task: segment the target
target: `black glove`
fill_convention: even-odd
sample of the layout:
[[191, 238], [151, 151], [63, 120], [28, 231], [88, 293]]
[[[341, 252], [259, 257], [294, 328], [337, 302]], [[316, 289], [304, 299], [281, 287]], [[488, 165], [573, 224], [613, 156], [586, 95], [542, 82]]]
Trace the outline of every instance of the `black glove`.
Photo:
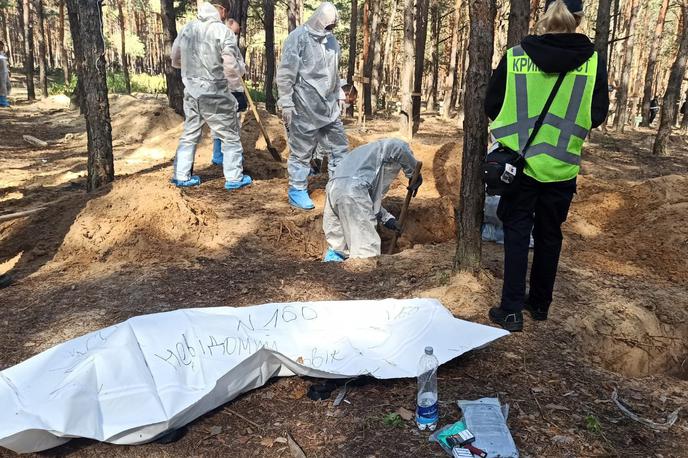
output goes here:
[[401, 235], [402, 230], [401, 226], [397, 222], [396, 218], [392, 217], [382, 224], [388, 229], [396, 232]]
[[416, 197], [418, 190], [422, 184], [423, 183], [423, 179], [421, 174], [419, 173], [418, 177], [415, 183], [413, 185], [410, 179], [409, 181], [409, 185], [407, 189], [412, 192], [412, 197]]

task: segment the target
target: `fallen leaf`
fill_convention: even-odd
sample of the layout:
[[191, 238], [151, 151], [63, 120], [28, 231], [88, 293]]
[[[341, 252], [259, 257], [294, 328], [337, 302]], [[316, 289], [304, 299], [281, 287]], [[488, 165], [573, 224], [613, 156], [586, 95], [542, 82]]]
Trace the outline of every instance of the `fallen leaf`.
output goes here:
[[548, 404], [544, 407], [547, 409], [552, 410], [567, 411], [571, 410], [561, 405], [553, 404]]
[[287, 433], [287, 439], [290, 451], [291, 454], [293, 458], [307, 458], [306, 455], [302, 449], [298, 444], [293, 438], [290, 433]]
[[214, 426], [210, 428], [209, 434], [212, 436], [214, 436], [220, 434], [222, 431], [222, 427], [220, 426]]
[[406, 421], [409, 421], [414, 418], [414, 413], [407, 409], [403, 407], [401, 407], [397, 410], [396, 414], [397, 412], [401, 418]]
[[241, 436], [237, 438], [237, 442], [240, 444], [245, 444], [250, 440], [250, 436]]
[[278, 437], [274, 439], [274, 443], [280, 443], [287, 444], [288, 442], [288, 440], [286, 438], [282, 437]]
[[272, 447], [274, 442], [272, 438], [271, 438], [265, 437], [267, 438], [263, 438], [260, 442], [260, 444], [266, 447], [270, 448]]
[[556, 444], [561, 445], [566, 445], [571, 444], [575, 441], [572, 437], [568, 436], [557, 435], [553, 437], [552, 437], [551, 441]]

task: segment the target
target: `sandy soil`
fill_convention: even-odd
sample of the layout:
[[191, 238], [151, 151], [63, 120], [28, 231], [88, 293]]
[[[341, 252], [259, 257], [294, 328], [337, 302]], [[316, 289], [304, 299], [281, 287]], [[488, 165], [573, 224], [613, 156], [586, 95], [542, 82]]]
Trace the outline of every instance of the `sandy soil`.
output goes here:
[[[324, 248], [321, 223], [326, 177], [314, 178], [310, 186], [318, 209], [310, 213], [297, 212], [287, 204], [284, 166], [271, 160], [253, 119], [247, 119], [242, 133], [246, 169], [257, 181], [249, 189], [226, 193], [221, 170], [210, 165], [211, 145], [207, 136], [197, 152], [196, 171], [205, 181], [200, 188], [179, 190], [168, 183], [181, 120], [160, 99], [141, 95], [114, 97], [111, 102], [117, 181], [96, 193], [85, 193], [86, 146], [83, 122], [62, 97], [0, 111], [0, 274], [10, 274], [14, 283], [1, 290], [0, 368], [7, 368], [62, 341], [140, 314], [190, 307], [241, 306], [280, 301], [430, 296], [438, 298], [458, 317], [486, 323], [486, 309], [498, 301], [501, 279], [501, 247], [489, 243], [483, 247], [484, 269], [479, 275], [452, 274], [454, 211], [460, 178], [461, 134], [455, 123], [428, 118], [411, 146], [424, 164], [425, 184], [412, 206], [408, 231], [400, 241], [400, 252], [371, 261], [326, 265], [319, 262]], [[660, 423], [674, 409], [688, 404], [688, 261], [688, 149], [684, 139], [673, 137], [671, 158], [651, 157], [649, 130], [622, 134], [593, 133], [569, 222], [551, 320], [544, 323], [526, 322], [526, 330], [443, 366], [440, 371], [441, 422], [446, 423], [460, 418], [453, 401], [495, 395], [511, 405], [509, 425], [524, 457], [618, 456], [629, 457], [688, 457], [688, 422], [684, 413], [669, 432], [657, 433], [624, 417], [609, 399], [613, 389], [640, 414]], [[351, 404], [337, 409], [305, 398], [309, 379], [279, 379], [193, 422], [178, 443], [122, 447], [78, 439], [43, 456], [291, 456], [281, 439], [289, 432], [310, 456], [443, 456], [410, 422], [397, 429], [386, 426], [381, 417], [402, 407], [414, 409], [414, 380], [372, 382], [351, 392]], [[394, 134], [395, 121], [377, 120], [365, 128], [347, 127], [352, 146]], [[286, 158], [286, 142], [278, 119], [264, 113], [275, 144]], [[394, 213], [400, 208], [405, 189], [401, 181], [394, 185], [386, 204]], [[21, 137], [27, 133], [49, 142], [46, 148], [31, 147]], [[2, 215], [43, 208], [23, 218], [2, 221]], [[251, 419], [259, 428], [232, 414], [232, 410]]]

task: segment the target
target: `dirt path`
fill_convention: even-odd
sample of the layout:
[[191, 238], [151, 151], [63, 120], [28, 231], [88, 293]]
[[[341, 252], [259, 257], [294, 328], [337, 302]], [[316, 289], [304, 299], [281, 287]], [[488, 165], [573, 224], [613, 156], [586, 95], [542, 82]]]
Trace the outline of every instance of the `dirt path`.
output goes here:
[[[435, 119], [426, 121], [413, 149], [426, 165], [426, 183], [414, 205], [409, 232], [401, 241], [402, 253], [375, 261], [328, 265], [318, 262], [324, 248], [320, 224], [325, 177], [312, 180], [317, 210], [310, 215], [287, 206], [284, 168], [272, 162], [251, 120], [243, 127], [247, 171], [258, 179], [251, 188], [230, 194], [224, 190], [221, 169], [210, 166], [210, 141], [199, 147], [196, 169], [205, 182], [200, 188], [179, 191], [167, 183], [180, 122], [156, 99], [119, 98], [112, 102], [118, 181], [91, 196], [84, 193], [85, 144], [77, 114], [47, 102], [0, 112], [3, 133], [0, 142], [0, 215], [42, 205], [48, 209], [25, 218], [0, 223], [0, 274], [9, 273], [15, 282], [0, 292], [3, 310], [0, 320], [0, 368], [9, 367], [64, 340], [143, 314], [188, 307], [241, 306], [277, 301], [436, 296], [459, 317], [485, 323], [486, 309], [498, 300], [501, 272], [501, 247], [484, 245], [485, 270], [477, 277], [450, 273], [454, 249], [452, 211], [459, 179], [460, 131]], [[524, 457], [621, 456], [688, 457], [688, 423], [684, 414], [668, 433], [656, 433], [625, 418], [609, 399], [614, 388], [637, 411], [657, 422], [679, 406], [688, 406], [687, 338], [688, 334], [688, 202], [685, 196], [688, 153], [680, 138], [674, 141], [675, 152], [671, 159], [650, 158], [644, 132], [611, 137], [595, 132], [566, 232], [566, 241], [551, 320], [539, 325], [528, 320], [525, 331], [448, 363], [440, 369], [441, 423], [459, 420], [453, 401], [495, 395], [511, 405], [509, 426]], [[314, 403], [305, 396], [308, 379], [278, 379], [191, 423], [184, 437], [174, 444], [121, 447], [76, 439], [44, 456], [291, 456], [281, 439], [288, 430], [310, 456], [443, 456], [410, 422], [399, 428], [386, 427], [381, 417], [402, 407], [413, 410], [415, 380], [375, 381], [351, 392], [350, 404], [334, 410], [329, 403]], [[352, 145], [387, 134], [395, 124], [376, 120], [365, 133], [348, 127]], [[26, 131], [51, 143], [47, 149], [35, 150], [20, 139]], [[282, 152], [286, 147], [277, 118], [267, 120]], [[387, 205], [393, 210], [401, 206], [402, 183], [395, 186]], [[251, 419], [260, 429], [231, 414], [231, 410]]]

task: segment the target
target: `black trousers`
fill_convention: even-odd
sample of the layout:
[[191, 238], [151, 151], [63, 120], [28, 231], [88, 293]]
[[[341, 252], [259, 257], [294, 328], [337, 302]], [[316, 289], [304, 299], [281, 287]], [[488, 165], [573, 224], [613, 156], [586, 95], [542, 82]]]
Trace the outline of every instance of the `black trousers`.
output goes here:
[[531, 270], [528, 303], [544, 311], [548, 309], [552, 301], [552, 296], [563, 238], [560, 226], [566, 221], [570, 205], [576, 190], [576, 179], [563, 182], [543, 183], [524, 175], [521, 180], [518, 193], [501, 198], [497, 214], [504, 224], [504, 280], [502, 293], [501, 308], [508, 311], [522, 312], [525, 304], [526, 280], [531, 230], [534, 238], [534, 254]]

